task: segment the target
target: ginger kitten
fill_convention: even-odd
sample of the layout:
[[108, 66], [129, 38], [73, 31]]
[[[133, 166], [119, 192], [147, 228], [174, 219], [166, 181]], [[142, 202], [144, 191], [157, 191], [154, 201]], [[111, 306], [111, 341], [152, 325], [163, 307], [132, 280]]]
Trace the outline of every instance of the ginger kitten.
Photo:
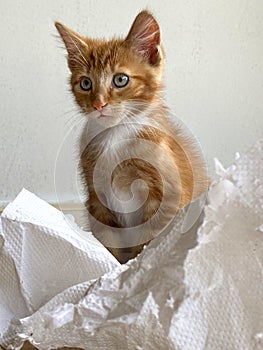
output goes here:
[[82, 172], [87, 190], [88, 198], [86, 204], [89, 213], [92, 232], [116, 257], [122, 263], [135, 256], [141, 251], [142, 247], [161, 231], [174, 217], [178, 209], [184, 206], [201, 193], [207, 190], [208, 181], [203, 160], [194, 143], [170, 118], [169, 112], [162, 99], [162, 72], [164, 53], [161, 45], [159, 24], [148, 11], [142, 11], [136, 18], [126, 38], [120, 39], [102, 40], [81, 36], [59, 22], [55, 24], [68, 52], [68, 65], [71, 72], [71, 82], [72, 92], [79, 107], [87, 119], [87, 125], [81, 138], [80, 155]]

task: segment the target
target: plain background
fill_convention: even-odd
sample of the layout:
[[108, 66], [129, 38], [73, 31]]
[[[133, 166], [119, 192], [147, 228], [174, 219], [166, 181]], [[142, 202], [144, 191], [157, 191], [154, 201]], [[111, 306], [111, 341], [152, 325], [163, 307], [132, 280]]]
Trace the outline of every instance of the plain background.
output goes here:
[[262, 136], [263, 124], [263, 19], [263, 0], [172, 0], [168, 1], [80, 0], [43, 0], [39, 1], [25, 0], [7, 1], [0, 0], [1, 22], [0, 57], [0, 205], [13, 199], [20, 190], [24, 187], [52, 203], [79, 200], [78, 192], [80, 187], [77, 176], [77, 155], [75, 143], [81, 124], [76, 125], [77, 111], [68, 90], [67, 81], [69, 74], [65, 58], [65, 53], [56, 37], [56, 31], [53, 22], [57, 19], [83, 35], [108, 38], [114, 35], [125, 36], [138, 12], [147, 7], [154, 13], [161, 27], [163, 42], [167, 57], [165, 71], [166, 97], [172, 113], [179, 116], [199, 141], [208, 164], [209, 173], [214, 178], [213, 158], [217, 157], [226, 167], [232, 163], [236, 152], [244, 152]]

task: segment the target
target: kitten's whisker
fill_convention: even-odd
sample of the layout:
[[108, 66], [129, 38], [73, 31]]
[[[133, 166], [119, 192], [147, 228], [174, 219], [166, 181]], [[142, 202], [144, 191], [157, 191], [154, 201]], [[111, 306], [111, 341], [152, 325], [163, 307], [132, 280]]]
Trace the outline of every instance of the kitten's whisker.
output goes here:
[[71, 116], [65, 123], [65, 127], [71, 129], [79, 123], [81, 119], [81, 116], [79, 112], [77, 112]]

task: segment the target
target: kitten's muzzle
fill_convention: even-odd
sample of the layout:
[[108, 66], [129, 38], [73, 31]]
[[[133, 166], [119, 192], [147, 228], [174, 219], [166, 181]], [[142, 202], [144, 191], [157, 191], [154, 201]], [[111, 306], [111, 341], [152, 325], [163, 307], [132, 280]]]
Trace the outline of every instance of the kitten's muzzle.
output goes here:
[[101, 100], [95, 100], [93, 103], [94, 110], [95, 109], [99, 111], [102, 111], [103, 108], [107, 106], [108, 103]]

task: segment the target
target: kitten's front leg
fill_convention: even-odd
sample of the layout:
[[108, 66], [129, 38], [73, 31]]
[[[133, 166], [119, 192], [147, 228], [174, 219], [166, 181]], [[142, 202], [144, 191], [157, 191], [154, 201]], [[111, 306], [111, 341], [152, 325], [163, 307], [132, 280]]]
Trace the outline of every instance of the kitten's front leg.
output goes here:
[[96, 226], [100, 226], [103, 225], [109, 227], [121, 227], [116, 217], [112, 211], [110, 211], [110, 209], [106, 207], [98, 197], [95, 191], [89, 191], [89, 198], [86, 202], [85, 204], [90, 216], [90, 221], [91, 229], [95, 231], [96, 231]]
[[104, 244], [107, 249], [113, 254], [120, 263], [125, 263], [129, 260], [137, 256], [142, 250], [145, 243], [133, 246], [129, 246], [127, 243], [127, 247], [123, 247], [123, 236], [125, 228], [119, 223], [116, 217], [114, 212], [107, 208], [99, 199], [95, 191], [89, 191], [89, 198], [86, 203], [87, 208], [89, 213], [91, 230], [95, 237]]

